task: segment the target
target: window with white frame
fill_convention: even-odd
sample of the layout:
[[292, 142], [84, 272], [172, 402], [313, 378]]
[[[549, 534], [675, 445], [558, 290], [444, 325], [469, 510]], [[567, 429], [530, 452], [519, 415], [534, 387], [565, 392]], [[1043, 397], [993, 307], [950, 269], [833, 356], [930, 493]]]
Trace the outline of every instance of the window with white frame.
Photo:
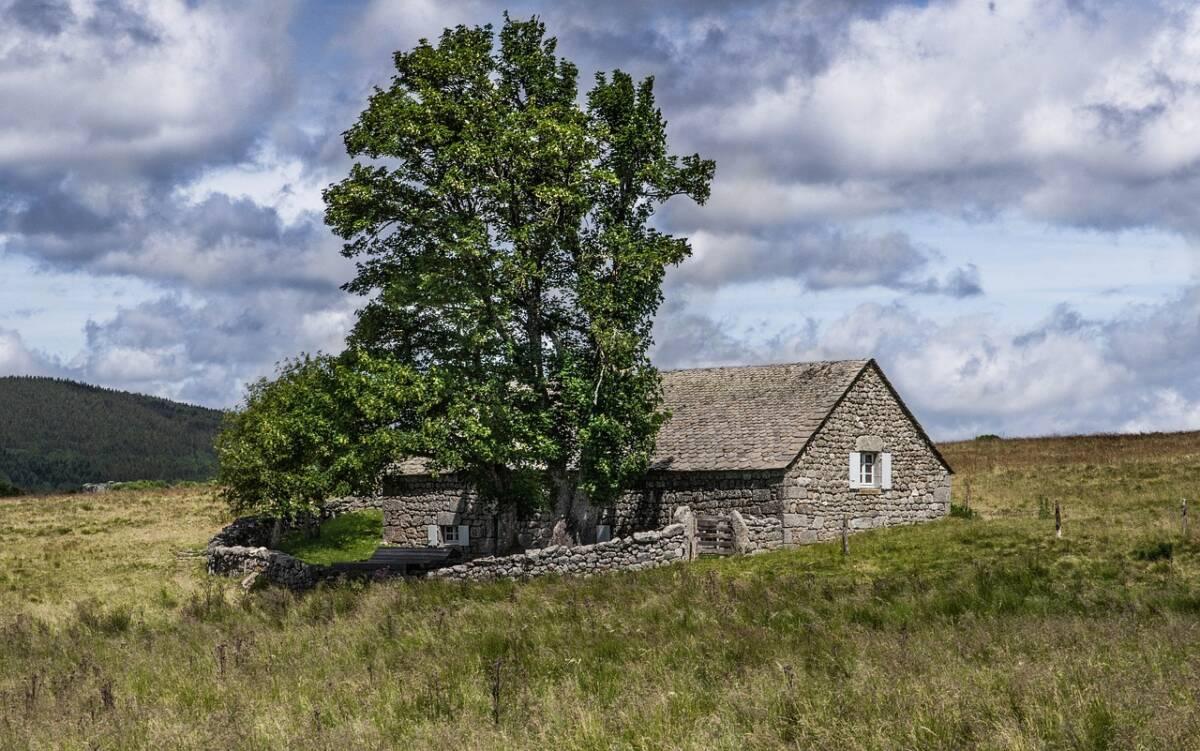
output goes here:
[[875, 487], [878, 481], [877, 460], [877, 452], [861, 452], [860, 456], [859, 471], [859, 485], [863, 487]]
[[874, 451], [856, 451], [849, 454], [849, 483], [851, 488], [891, 490], [892, 484], [891, 472], [892, 466], [892, 455], [886, 452]]
[[427, 526], [428, 546], [433, 547], [448, 546], [469, 547], [470, 527], [466, 525], [431, 524]]

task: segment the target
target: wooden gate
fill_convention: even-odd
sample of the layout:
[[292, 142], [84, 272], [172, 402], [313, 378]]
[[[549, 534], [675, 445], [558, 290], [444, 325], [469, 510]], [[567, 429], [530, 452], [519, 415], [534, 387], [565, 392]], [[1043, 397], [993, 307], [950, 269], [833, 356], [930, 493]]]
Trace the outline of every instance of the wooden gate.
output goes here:
[[703, 515], [696, 516], [698, 552], [701, 555], [732, 555], [735, 551], [732, 524], [729, 516]]

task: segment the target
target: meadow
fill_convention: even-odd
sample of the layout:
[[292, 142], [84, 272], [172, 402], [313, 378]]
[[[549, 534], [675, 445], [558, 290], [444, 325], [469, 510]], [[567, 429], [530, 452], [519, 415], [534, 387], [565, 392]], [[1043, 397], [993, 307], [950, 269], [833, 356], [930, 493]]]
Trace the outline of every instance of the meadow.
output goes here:
[[[1182, 527], [1181, 500], [1191, 498], [1200, 516], [1200, 433], [970, 441], [941, 447], [955, 469], [956, 516], [935, 523], [854, 535], [846, 558], [837, 544], [592, 578], [485, 584], [397, 581], [329, 586], [301, 596], [273, 589], [243, 592], [235, 581], [209, 579], [198, 556], [209, 536], [228, 519], [212, 487], [139, 489], [106, 494], [0, 499], [0, 749], [460, 749], [467, 748], [646, 749], [1187, 749], [1200, 745], [1200, 544]], [[1054, 503], [1062, 504], [1063, 536], [1054, 537]]]

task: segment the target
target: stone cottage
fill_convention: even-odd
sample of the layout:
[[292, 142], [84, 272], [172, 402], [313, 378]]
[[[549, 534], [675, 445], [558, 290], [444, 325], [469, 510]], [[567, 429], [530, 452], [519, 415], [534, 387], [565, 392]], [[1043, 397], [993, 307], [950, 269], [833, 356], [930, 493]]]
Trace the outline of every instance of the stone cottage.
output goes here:
[[[665, 406], [671, 415], [660, 431], [651, 468], [640, 484], [609, 507], [594, 507], [581, 498], [572, 512], [585, 544], [663, 527], [685, 506], [698, 522], [701, 545], [715, 552], [745, 551], [819, 541], [840, 535], [843, 523], [856, 530], [933, 520], [949, 513], [951, 469], [873, 359], [666, 371], [663, 375]], [[458, 546], [470, 557], [548, 546], [556, 520], [548, 515], [501, 513], [455, 476], [429, 474], [420, 460], [409, 460], [397, 466], [383, 481], [384, 540], [403, 545]]]

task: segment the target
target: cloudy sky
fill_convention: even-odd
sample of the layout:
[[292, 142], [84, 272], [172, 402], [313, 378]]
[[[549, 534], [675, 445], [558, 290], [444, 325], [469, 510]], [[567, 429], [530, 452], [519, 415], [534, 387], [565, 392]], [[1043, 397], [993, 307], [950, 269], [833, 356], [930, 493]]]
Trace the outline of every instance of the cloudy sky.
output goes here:
[[353, 271], [321, 220], [320, 190], [349, 169], [339, 136], [354, 120], [372, 87], [390, 80], [390, 53], [451, 24], [500, 22], [502, 12], [541, 16], [589, 81], [593, 70], [617, 68], [654, 77], [675, 150], [715, 158], [718, 168], [709, 205], [673, 204], [658, 218], [662, 228], [691, 236], [696, 255], [671, 273], [656, 330], [655, 362], [664, 367], [875, 356], [935, 437], [1200, 428], [1200, 10], [1192, 3], [1009, 0], [914, 3], [745, 0], [561, 0], [540, 4], [475, 0], [367, 0], [363, 2], [175, 0], [0, 0], [0, 374], [56, 375], [220, 407], [236, 405], [246, 383], [298, 351], [337, 351], [358, 302], [338, 289]]

